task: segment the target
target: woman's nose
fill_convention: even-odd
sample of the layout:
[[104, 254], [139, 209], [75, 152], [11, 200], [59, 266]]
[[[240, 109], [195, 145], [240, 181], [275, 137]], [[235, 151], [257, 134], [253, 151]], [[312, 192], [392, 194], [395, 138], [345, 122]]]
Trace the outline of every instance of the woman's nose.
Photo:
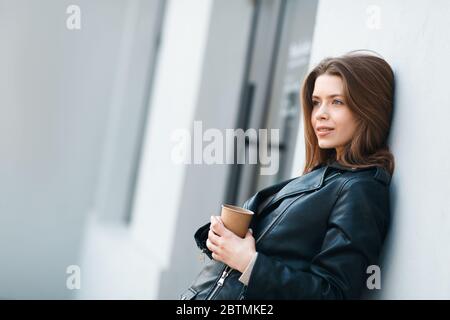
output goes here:
[[327, 107], [325, 103], [322, 103], [319, 107], [316, 112], [316, 119], [319, 119], [328, 118]]

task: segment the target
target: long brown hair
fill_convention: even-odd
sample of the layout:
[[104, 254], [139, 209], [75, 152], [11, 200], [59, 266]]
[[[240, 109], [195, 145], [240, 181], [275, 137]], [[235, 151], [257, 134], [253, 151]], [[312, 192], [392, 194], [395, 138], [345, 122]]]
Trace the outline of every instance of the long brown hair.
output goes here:
[[324, 74], [339, 76], [343, 80], [344, 94], [348, 106], [357, 120], [357, 128], [351, 141], [345, 147], [339, 163], [344, 166], [359, 168], [378, 166], [384, 167], [392, 176], [395, 164], [393, 155], [390, 151], [387, 142], [391, 125], [393, 109], [394, 81], [394, 74], [390, 66], [383, 58], [371, 54], [354, 51], [338, 57], [328, 57], [324, 59], [306, 76], [301, 89], [301, 100], [305, 132], [305, 138], [306, 160], [303, 174], [310, 172], [317, 166], [331, 163], [336, 160], [336, 152], [334, 148], [328, 149], [320, 149], [316, 135], [311, 123], [311, 115], [313, 107], [312, 95], [317, 77]]

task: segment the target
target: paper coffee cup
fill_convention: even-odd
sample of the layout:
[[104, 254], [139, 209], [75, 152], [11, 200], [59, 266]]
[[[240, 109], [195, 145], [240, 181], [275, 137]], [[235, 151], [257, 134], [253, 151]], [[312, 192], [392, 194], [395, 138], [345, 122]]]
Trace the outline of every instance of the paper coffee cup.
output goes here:
[[221, 219], [226, 228], [230, 230], [234, 233], [242, 238], [244, 238], [246, 234], [252, 218], [254, 213], [253, 211], [249, 210], [239, 207], [227, 204], [223, 204], [221, 212]]

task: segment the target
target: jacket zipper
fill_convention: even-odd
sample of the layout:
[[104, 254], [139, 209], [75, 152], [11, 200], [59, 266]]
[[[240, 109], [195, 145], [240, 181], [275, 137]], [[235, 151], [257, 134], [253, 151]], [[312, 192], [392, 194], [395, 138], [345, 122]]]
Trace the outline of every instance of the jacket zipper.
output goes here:
[[227, 266], [224, 269], [220, 278], [217, 282], [214, 289], [212, 291], [208, 296], [206, 299], [206, 300], [210, 300], [214, 298], [214, 297], [218, 291], [223, 285], [225, 280], [231, 272], [233, 270], [231, 267]]
[[[211, 293], [207, 296], [206, 300], [210, 300], [214, 298], [216, 294], [223, 285], [225, 280], [231, 272], [234, 269], [230, 268], [232, 267], [226, 266], [223, 270], [221, 277], [220, 277]], [[255, 243], [259, 242], [262, 238], [272, 227], [281, 217], [283, 215], [281, 215], [271, 223], [255, 242]], [[338, 175], [342, 172], [338, 172], [332, 175], [331, 175], [324, 180], [324, 181], [328, 181], [329, 180], [333, 177]], [[245, 298], [242, 294], [241, 299]]]
[[327, 181], [336, 176], [341, 174], [343, 172], [337, 172], [333, 174], [326, 178], [325, 179], [324, 181]]

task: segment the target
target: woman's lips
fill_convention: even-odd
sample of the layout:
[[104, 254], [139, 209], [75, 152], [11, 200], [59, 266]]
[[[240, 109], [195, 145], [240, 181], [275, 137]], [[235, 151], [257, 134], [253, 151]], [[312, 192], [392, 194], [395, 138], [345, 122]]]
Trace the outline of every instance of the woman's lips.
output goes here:
[[335, 130], [333, 129], [331, 130], [321, 131], [317, 131], [317, 135], [320, 137], [326, 136], [327, 135], [333, 132]]

